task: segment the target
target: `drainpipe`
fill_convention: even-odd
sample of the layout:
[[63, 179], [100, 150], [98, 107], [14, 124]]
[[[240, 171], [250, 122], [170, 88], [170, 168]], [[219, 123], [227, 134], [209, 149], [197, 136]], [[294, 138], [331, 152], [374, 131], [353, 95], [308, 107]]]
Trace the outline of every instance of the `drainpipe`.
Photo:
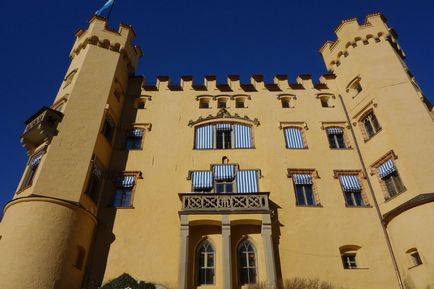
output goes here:
[[365, 174], [371, 196], [373, 200], [376, 211], [386, 240], [387, 245], [392, 261], [394, 269], [398, 282], [400, 289], [405, 289], [394, 252], [391, 243], [390, 237], [388, 233], [387, 228], [384, 222], [377, 200], [375, 196], [373, 188], [361, 153], [360, 148], [355, 135], [347, 109], [342, 97], [339, 93], [339, 98], [343, 108], [347, 121], [349, 124], [352, 137], [355, 144], [356, 150], [360, 161], [362, 166], [363, 173]]

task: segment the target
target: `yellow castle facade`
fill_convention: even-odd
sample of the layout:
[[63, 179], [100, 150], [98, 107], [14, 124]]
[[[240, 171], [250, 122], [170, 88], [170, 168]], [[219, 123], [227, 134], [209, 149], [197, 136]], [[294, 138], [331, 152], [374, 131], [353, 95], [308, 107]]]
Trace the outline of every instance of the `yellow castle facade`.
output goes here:
[[30, 157], [13, 199], [4, 207], [4, 217], [0, 225], [0, 289], [69, 289], [92, 288], [124, 273], [172, 289], [241, 289], [261, 282], [272, 288], [291, 278], [316, 278], [348, 288], [361, 289], [423, 289], [434, 288], [434, 138], [433, 111], [404, 62], [404, 54], [397, 41], [397, 35], [381, 14], [371, 14], [362, 25], [355, 19], [343, 21], [336, 29], [337, 40], [325, 43], [320, 50], [328, 71], [317, 83], [308, 75], [300, 75], [293, 84], [283, 75], [275, 75], [273, 83], [265, 83], [262, 75], [253, 75], [246, 85], [235, 75], [228, 76], [226, 83], [218, 83], [215, 76], [206, 76], [201, 84], [188, 75], [177, 81], [159, 76], [155, 84], [149, 84], [134, 72], [143, 51], [132, 43], [135, 33], [129, 25], [121, 25], [117, 31], [108, 28], [105, 19], [95, 16], [90, 20], [88, 29], [78, 31], [70, 56], [71, 63], [53, 104], [38, 111], [28, 120], [21, 141]]

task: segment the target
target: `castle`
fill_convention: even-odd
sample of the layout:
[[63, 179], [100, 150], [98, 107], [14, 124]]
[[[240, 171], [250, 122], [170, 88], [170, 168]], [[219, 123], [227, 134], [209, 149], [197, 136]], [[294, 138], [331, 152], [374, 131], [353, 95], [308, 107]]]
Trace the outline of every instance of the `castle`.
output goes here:
[[300, 75], [293, 84], [283, 75], [275, 75], [273, 83], [265, 83], [262, 75], [252, 75], [250, 84], [241, 83], [238, 75], [227, 76], [227, 83], [218, 83], [215, 76], [208, 76], [200, 83], [187, 75], [176, 81], [162, 76], [153, 84], [145, 83], [144, 78], [134, 73], [143, 51], [132, 43], [136, 32], [129, 26], [121, 24], [117, 32], [108, 28], [105, 19], [97, 16], [90, 19], [88, 29], [78, 31], [70, 55], [71, 63], [53, 104], [38, 111], [28, 119], [21, 141], [30, 157], [13, 199], [4, 207], [4, 217], [0, 225], [0, 288], [19, 289], [70, 289], [91, 288], [127, 272], [135, 277], [173, 289], [240, 289], [263, 281], [272, 288], [284, 280], [295, 278], [315, 278], [353, 289], [434, 288], [434, 146], [433, 111], [407, 67], [395, 31], [389, 28], [383, 15], [371, 13], [361, 25], [354, 19], [343, 21], [336, 29], [337, 40], [325, 43], [320, 50], [328, 71], [315, 83], [309, 75]]

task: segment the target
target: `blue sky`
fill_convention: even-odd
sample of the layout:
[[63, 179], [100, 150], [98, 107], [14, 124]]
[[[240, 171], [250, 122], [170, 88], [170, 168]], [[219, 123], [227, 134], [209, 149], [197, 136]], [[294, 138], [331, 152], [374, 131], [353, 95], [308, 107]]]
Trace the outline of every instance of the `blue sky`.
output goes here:
[[[119, 21], [133, 25], [137, 34], [136, 42], [145, 51], [136, 74], [145, 75], [149, 82], [154, 82], [157, 75], [169, 75], [176, 82], [181, 75], [193, 75], [200, 82], [204, 75], [217, 75], [219, 82], [224, 82], [228, 74], [240, 74], [242, 81], [247, 82], [251, 74], [263, 74], [269, 82], [275, 74], [288, 74], [290, 82], [295, 82], [296, 75], [308, 73], [316, 79], [326, 71], [318, 50], [326, 39], [335, 40], [334, 29], [343, 19], [357, 17], [361, 23], [367, 14], [374, 12], [383, 12], [387, 17], [389, 26], [394, 27], [399, 35], [398, 39], [407, 56], [406, 62], [418, 81], [426, 96], [433, 102], [434, 98], [434, 0], [415, 0], [411, 1], [361, 0], [296, 1], [286, 0], [223, 0], [217, 1], [201, 0], [117, 0], [110, 23], [117, 28]], [[0, 1], [1, 46], [1, 90], [0, 123], [2, 134], [1, 148], [2, 154], [0, 203], [1, 207], [12, 197], [25, 166], [26, 154], [19, 141], [24, 126], [23, 122], [42, 106], [51, 104], [69, 64], [68, 54], [74, 41], [74, 33], [81, 27], [86, 27], [88, 18], [104, 4], [105, 0], [86, 0], [64, 1], [47, 0], [43, 1]]]

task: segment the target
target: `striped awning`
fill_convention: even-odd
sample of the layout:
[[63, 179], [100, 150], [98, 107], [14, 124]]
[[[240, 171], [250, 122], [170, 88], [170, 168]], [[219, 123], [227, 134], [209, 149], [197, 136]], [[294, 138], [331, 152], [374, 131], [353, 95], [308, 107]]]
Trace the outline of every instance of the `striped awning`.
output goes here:
[[339, 179], [343, 189], [346, 192], [360, 192], [361, 190], [361, 186], [358, 177], [355, 175], [343, 175], [339, 176]]
[[293, 174], [292, 176], [294, 184], [299, 185], [311, 185], [312, 183], [312, 176], [308, 174]]
[[233, 125], [234, 131], [234, 148], [251, 148], [253, 147], [252, 142], [252, 138], [251, 127], [246, 125], [235, 124]]
[[135, 128], [131, 130], [130, 130], [128, 134], [128, 136], [140, 138], [143, 137], [144, 133], [144, 129], [140, 128]]
[[223, 123], [219, 124], [216, 124], [216, 129], [219, 130], [230, 130], [232, 129], [232, 125], [228, 123]]
[[198, 149], [213, 149], [214, 143], [214, 125], [205, 125], [207, 126], [203, 126], [196, 128], [195, 143], [195, 148]]
[[237, 192], [240, 193], [254, 193], [258, 192], [258, 172], [255, 170], [241, 170], [237, 172], [236, 178]]
[[118, 182], [117, 186], [120, 187], [125, 188], [129, 188], [134, 187], [135, 181], [135, 176], [131, 175], [127, 175], [122, 177], [118, 180]]
[[303, 141], [302, 130], [299, 128], [285, 128], [285, 137], [287, 148], [293, 148], [300, 149], [305, 148], [304, 142]]
[[383, 178], [392, 173], [396, 171], [396, 168], [394, 163], [393, 160], [390, 159], [378, 167], [378, 172], [381, 178]]
[[192, 177], [192, 183], [193, 189], [211, 189], [213, 186], [213, 176], [211, 171], [194, 171], [196, 172], [192, 172], [191, 179]]
[[30, 166], [33, 167], [37, 166], [40, 162], [43, 156], [43, 153], [40, 153], [34, 157], [33, 158], [30, 162]]
[[213, 171], [215, 180], [219, 181], [222, 180], [229, 180], [234, 178], [235, 176], [235, 172], [234, 165], [214, 165], [213, 167]]
[[338, 128], [335, 127], [331, 128], [327, 128], [326, 130], [327, 134], [343, 134], [343, 130], [342, 128]]

